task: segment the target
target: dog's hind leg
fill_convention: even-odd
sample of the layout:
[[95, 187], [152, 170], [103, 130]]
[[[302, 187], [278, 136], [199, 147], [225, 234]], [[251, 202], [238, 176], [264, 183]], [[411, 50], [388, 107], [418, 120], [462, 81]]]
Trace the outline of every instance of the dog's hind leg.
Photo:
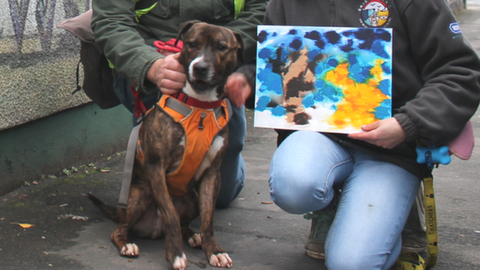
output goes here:
[[137, 245], [133, 243], [129, 243], [128, 238], [128, 234], [130, 230], [138, 221], [151, 203], [149, 189], [141, 188], [132, 185], [131, 187], [129, 199], [128, 200], [127, 209], [119, 209], [120, 222], [118, 228], [111, 234], [111, 239], [120, 251], [120, 255], [130, 257], [135, 257], [139, 255], [139, 250]]

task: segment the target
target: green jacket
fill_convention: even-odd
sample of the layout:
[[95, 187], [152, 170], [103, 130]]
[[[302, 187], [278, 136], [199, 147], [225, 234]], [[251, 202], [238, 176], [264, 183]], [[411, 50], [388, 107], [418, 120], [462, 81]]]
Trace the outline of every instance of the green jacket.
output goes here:
[[214, 24], [225, 26], [240, 33], [243, 37], [244, 47], [245, 63], [252, 63], [256, 57], [256, 25], [262, 24], [267, 0], [245, 0], [243, 10], [236, 17], [235, 10], [235, 0], [158, 0], [94, 0], [92, 7], [94, 11], [91, 25], [94, 32], [96, 42], [104, 52], [107, 58], [114, 66], [116, 71], [129, 79], [136, 89], [148, 94], [155, 94], [158, 90], [154, 84], [146, 80], [146, 74], [149, 67], [157, 60], [164, 57], [152, 46], [155, 40], [167, 41], [177, 37], [179, 25], [183, 22], [195, 19]]

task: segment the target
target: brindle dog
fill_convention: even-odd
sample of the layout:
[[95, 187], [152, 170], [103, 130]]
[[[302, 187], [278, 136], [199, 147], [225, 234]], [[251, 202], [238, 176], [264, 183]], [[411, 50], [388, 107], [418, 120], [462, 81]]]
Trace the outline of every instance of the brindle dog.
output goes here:
[[[166, 260], [171, 263], [174, 269], [185, 269], [187, 262], [183, 249], [182, 236], [193, 247], [202, 247], [211, 265], [217, 267], [233, 267], [233, 262], [220, 246], [214, 236], [213, 225], [214, 210], [220, 186], [220, 175], [219, 168], [228, 143], [228, 130], [226, 126], [218, 133], [194, 177], [189, 180], [186, 195], [178, 196], [170, 195], [166, 178], [168, 173], [176, 170], [182, 160], [185, 148], [185, 130], [161, 109], [157, 105], [146, 116], [139, 131], [139, 143], [143, 153], [143, 160], [136, 157], [127, 208], [118, 208], [116, 215], [110, 210], [111, 217], [120, 224], [110, 237], [119, 249], [122, 256], [134, 257], [139, 255], [138, 247], [127, 240], [127, 235], [130, 231], [139, 236], [155, 238], [165, 234]], [[236, 69], [238, 57], [242, 54], [243, 43], [240, 35], [226, 28], [191, 20], [182, 25], [178, 38], [182, 38], [184, 44], [179, 60], [187, 72], [187, 82], [183, 92], [194, 99], [210, 102], [223, 99], [225, 91], [224, 86], [228, 77]], [[194, 233], [189, 226], [190, 222], [200, 216], [200, 234]], [[109, 212], [108, 208], [101, 200], [90, 194], [90, 199], [100, 208]]]

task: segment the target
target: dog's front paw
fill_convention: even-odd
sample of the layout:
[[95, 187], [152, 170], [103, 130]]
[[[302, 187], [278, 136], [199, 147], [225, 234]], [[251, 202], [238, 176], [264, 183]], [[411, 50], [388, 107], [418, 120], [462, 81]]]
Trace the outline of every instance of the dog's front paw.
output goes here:
[[135, 257], [139, 256], [139, 249], [137, 245], [133, 243], [129, 243], [124, 246], [123, 247], [120, 252], [121, 255], [124, 256], [131, 257]]
[[203, 246], [202, 245], [202, 239], [200, 235], [201, 234], [196, 233], [192, 235], [192, 236], [188, 241], [189, 245], [194, 248]]
[[233, 262], [227, 253], [221, 253], [219, 254], [215, 254], [211, 255], [210, 260], [210, 265], [215, 266], [213, 267], [232, 268], [233, 266]]
[[181, 254], [184, 256], [180, 257], [175, 257], [172, 267], [176, 270], [184, 270], [186, 269], [187, 259], [185, 254]]

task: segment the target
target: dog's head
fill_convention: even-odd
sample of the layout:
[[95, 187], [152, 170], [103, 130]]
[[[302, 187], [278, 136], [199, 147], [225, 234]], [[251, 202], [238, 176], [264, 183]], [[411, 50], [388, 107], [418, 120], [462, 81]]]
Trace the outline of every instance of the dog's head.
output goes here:
[[183, 48], [179, 57], [179, 61], [184, 67], [187, 72], [187, 82], [196, 94], [203, 95], [216, 90], [216, 97], [221, 98], [224, 94], [224, 86], [228, 76], [234, 72], [238, 61], [243, 61], [243, 42], [240, 34], [224, 27], [209, 24], [198, 21], [189, 21], [181, 24], [177, 40], [182, 38], [183, 44]]

